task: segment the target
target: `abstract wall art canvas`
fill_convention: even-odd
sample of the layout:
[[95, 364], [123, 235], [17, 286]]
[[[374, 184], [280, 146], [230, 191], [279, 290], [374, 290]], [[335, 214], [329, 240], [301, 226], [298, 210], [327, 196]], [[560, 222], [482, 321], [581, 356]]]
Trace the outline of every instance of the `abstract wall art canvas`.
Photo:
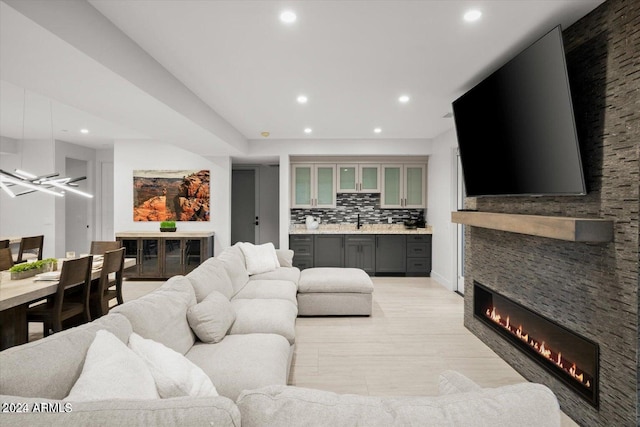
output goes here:
[[210, 221], [210, 170], [133, 170], [133, 213], [134, 221], [163, 221], [167, 220], [180, 221]]

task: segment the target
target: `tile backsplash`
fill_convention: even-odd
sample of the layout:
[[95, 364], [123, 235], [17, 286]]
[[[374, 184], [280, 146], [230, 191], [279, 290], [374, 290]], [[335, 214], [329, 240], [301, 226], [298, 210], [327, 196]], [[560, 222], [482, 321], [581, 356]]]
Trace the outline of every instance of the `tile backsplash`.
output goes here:
[[394, 224], [396, 223], [411, 219], [419, 219], [422, 215], [426, 220], [426, 209], [380, 209], [380, 193], [337, 193], [336, 209], [291, 209], [291, 221], [295, 224], [304, 224], [306, 216], [311, 215], [320, 219], [323, 224], [357, 223], [357, 214], [360, 214], [360, 222], [363, 224], [383, 224], [388, 222], [388, 218], [391, 217]]

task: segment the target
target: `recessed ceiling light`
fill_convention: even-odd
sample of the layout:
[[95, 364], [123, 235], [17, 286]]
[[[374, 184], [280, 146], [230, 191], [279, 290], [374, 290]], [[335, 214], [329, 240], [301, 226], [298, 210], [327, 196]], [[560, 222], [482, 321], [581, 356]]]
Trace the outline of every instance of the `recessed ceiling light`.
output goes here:
[[463, 19], [468, 22], [473, 22], [479, 20], [483, 13], [478, 10], [469, 10], [463, 15]]
[[374, 133], [381, 133], [382, 129], [378, 127], [376, 128], [374, 128]]
[[296, 21], [297, 17], [295, 13], [293, 11], [287, 10], [283, 11], [280, 15], [280, 19], [283, 23], [290, 24]]
[[304, 131], [304, 133], [308, 134], [312, 133], [312, 129], [310, 128], [305, 128]]
[[403, 95], [398, 98], [398, 101], [402, 103], [406, 103], [409, 102], [410, 98], [408, 95]]
[[89, 132], [89, 130], [87, 129], [82, 129], [79, 131], [83, 134], [88, 134]]
[[269, 137], [270, 133], [271, 132], [266, 131], [262, 131], [264, 132], [261, 132], [261, 136], [266, 137], [264, 138]]
[[303, 104], [307, 103], [308, 99], [307, 96], [303, 95], [299, 95], [297, 98], [297, 102], [301, 104]]

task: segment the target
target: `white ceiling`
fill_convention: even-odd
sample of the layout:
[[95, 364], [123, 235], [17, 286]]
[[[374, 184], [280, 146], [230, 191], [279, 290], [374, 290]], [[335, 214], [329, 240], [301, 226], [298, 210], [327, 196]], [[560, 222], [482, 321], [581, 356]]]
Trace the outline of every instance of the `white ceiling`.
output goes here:
[[[269, 131], [272, 139], [431, 138], [453, 127], [453, 120], [442, 116], [451, 111], [451, 102], [513, 55], [558, 24], [566, 28], [600, 4], [603, 0], [403, 1], [251, 1], [88, 0], [90, 4], [185, 86], [214, 114], [222, 117], [246, 139], [262, 139], [260, 132]], [[101, 60], [100, 43], [70, 42], [71, 25], [47, 27], [39, 17], [39, 25], [12, 8], [34, 17], [33, 9], [27, 13], [13, 0], [1, 4], [0, 63], [0, 135], [19, 137], [22, 127], [22, 88], [53, 99], [57, 138], [79, 143], [103, 145], [114, 139], [151, 138], [173, 142], [188, 140], [200, 141], [189, 148], [210, 155], [214, 130], [194, 113], [195, 109], [179, 108], [144, 85], [127, 78], [127, 73]], [[281, 23], [277, 17], [283, 9], [293, 10], [299, 18], [292, 26]], [[473, 7], [482, 11], [483, 17], [473, 24], [462, 20], [463, 13]], [[96, 126], [90, 135], [95, 141], [67, 135], [82, 127]], [[399, 104], [397, 97], [406, 93], [412, 98], [408, 104]], [[299, 93], [309, 96], [306, 106], [295, 102]], [[311, 136], [303, 133], [305, 126], [313, 129]], [[373, 127], [383, 128], [381, 134], [373, 134]], [[58, 132], [67, 128], [66, 137]]]

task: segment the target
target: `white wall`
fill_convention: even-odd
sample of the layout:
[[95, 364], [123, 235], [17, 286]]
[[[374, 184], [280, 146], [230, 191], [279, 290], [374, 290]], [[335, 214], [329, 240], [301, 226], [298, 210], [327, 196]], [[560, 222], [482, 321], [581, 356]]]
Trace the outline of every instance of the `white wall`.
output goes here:
[[455, 150], [457, 146], [457, 137], [454, 129], [436, 137], [433, 141], [428, 170], [428, 198], [427, 221], [433, 226], [432, 255], [432, 277], [450, 290], [456, 289], [456, 228], [451, 222], [451, 212], [456, 209], [456, 187]]
[[231, 160], [229, 156], [205, 158], [174, 146], [152, 141], [114, 141], [114, 226], [115, 232], [131, 231], [157, 231], [159, 227], [159, 222], [133, 222], [133, 170], [160, 170], [203, 169], [211, 171], [211, 213], [209, 222], [178, 222], [178, 231], [203, 231], [213, 230], [215, 234], [214, 252], [218, 253], [225, 247], [230, 246], [231, 234], [230, 220], [231, 174]]

